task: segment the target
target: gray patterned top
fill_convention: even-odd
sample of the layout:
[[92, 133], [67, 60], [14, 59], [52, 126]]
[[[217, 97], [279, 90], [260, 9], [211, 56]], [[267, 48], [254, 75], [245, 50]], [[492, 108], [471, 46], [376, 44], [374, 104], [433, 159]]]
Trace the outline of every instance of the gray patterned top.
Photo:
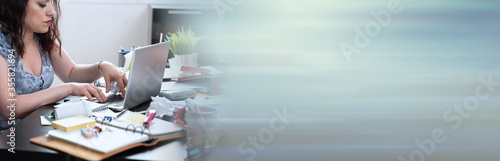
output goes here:
[[[17, 95], [28, 94], [40, 91], [46, 89], [50, 87], [53, 81], [54, 76], [54, 72], [48, 55], [41, 49], [38, 38], [35, 38], [38, 45], [39, 49], [42, 59], [42, 64], [43, 68], [40, 76], [36, 76], [24, 70], [23, 65], [19, 56], [15, 50], [13, 52], [14, 58], [9, 60], [8, 55], [10, 54], [11, 46], [11, 36], [9, 36], [0, 24], [0, 55], [4, 57], [8, 62], [14, 60], [15, 74], [14, 78], [15, 88]], [[0, 117], [0, 133], [6, 129], [10, 127], [7, 122], [3, 117]], [[20, 121], [20, 119], [16, 119], [16, 123]], [[5, 78], [4, 75], [0, 77]], [[6, 99], [5, 97], [1, 99]]]

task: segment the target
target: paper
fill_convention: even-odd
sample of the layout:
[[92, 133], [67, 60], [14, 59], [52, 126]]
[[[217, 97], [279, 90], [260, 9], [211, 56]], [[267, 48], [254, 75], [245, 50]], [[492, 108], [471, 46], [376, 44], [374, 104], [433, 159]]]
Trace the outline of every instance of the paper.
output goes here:
[[132, 61], [134, 54], [135, 56], [135, 51], [133, 50], [131, 51], [124, 56], [125, 58], [125, 62], [123, 70], [123, 72], [128, 72], [131, 68]]
[[[41, 124], [43, 126], [50, 126], [53, 124], [43, 116], [40, 116]], [[48, 116], [51, 117], [52, 119], [52, 116]]]
[[106, 109], [98, 112], [94, 112], [92, 113], [94, 116], [104, 118], [105, 116], [109, 116], [114, 118], [119, 114], [112, 111], [110, 109]]
[[145, 115], [139, 113], [135, 113], [133, 114], [127, 115], [119, 118], [118, 120], [128, 123], [133, 124], [142, 124], [146, 117]]
[[72, 101], [61, 104], [54, 106], [55, 108], [55, 116], [56, 120], [74, 116], [79, 115], [89, 116], [93, 114], [92, 113], [91, 110], [99, 107], [103, 105], [102, 104], [86, 101], [81, 100], [73, 101], [72, 99]]
[[206, 90], [206, 87], [199, 85], [192, 84], [188, 83], [172, 82], [163, 82], [161, 88], [161, 90], [165, 90], [182, 89], [189, 89], [202, 90]]
[[77, 116], [67, 118], [58, 120], [52, 122], [52, 127], [53, 127], [60, 130], [68, 132], [68, 131], [72, 131], [87, 127], [88, 126], [92, 127], [93, 126], [94, 126], [96, 121], [87, 117], [81, 115], [77, 115]]

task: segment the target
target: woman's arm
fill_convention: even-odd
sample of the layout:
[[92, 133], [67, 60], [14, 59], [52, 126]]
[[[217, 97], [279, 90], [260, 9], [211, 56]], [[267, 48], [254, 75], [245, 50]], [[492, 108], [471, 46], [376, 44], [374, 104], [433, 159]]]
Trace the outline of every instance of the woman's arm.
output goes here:
[[[13, 82], [21, 80], [9, 80], [10, 77], [8, 76], [10, 72], [5, 58], [0, 55], [0, 77], [4, 79], [0, 79], [0, 115], [4, 117], [7, 120], [11, 120], [16, 118], [20, 118], [24, 117], [41, 106], [55, 102], [64, 98], [69, 95], [73, 95], [86, 96], [90, 100], [92, 100], [92, 96], [96, 97], [99, 101], [103, 102], [107, 99], [100, 89], [90, 84], [82, 83], [68, 83], [56, 86], [37, 92], [31, 94], [19, 95], [15, 94], [15, 90], [11, 89], [15, 87]], [[10, 115], [13, 111], [14, 116]], [[14, 108], [8, 108], [10, 107], [16, 107]]]
[[61, 47], [61, 56], [59, 56], [59, 48], [55, 48], [55, 50], [51, 55], [51, 59], [52, 65], [56, 75], [64, 82], [71, 82], [90, 83], [95, 81], [102, 76], [98, 69], [98, 65], [96, 62], [95, 64], [77, 65], [70, 59], [65, 50]]
[[[53, 67], [56, 74], [63, 82], [71, 82], [90, 83], [95, 81], [103, 76], [105, 80], [106, 84], [106, 92], [110, 92], [110, 82], [114, 80], [118, 84], [122, 94], [124, 94], [126, 85], [128, 81], [123, 73], [116, 68], [112, 63], [105, 61], [92, 64], [84, 65], [76, 64], [70, 59], [65, 50], [61, 47], [61, 56], [59, 56], [59, 48], [56, 47], [51, 57]], [[101, 69], [102, 73], [98, 70]]]

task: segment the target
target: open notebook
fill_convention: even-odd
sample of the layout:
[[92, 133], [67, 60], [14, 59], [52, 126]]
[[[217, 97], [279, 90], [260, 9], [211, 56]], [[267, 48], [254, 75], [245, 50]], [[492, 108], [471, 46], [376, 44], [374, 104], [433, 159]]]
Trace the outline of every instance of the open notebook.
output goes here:
[[96, 118], [96, 125], [102, 128], [104, 132], [99, 133], [99, 137], [86, 138], [82, 135], [80, 130], [66, 132], [59, 130], [50, 130], [47, 135], [38, 136], [30, 139], [31, 142], [54, 149], [88, 160], [101, 160], [129, 149], [141, 146], [151, 146], [161, 141], [173, 139], [185, 136], [185, 132], [180, 128], [170, 122], [155, 118], [152, 122], [150, 128], [145, 130], [142, 127], [142, 121], [145, 116], [137, 113], [127, 111], [127, 112], [120, 116], [121, 120], [120, 119], [109, 121]]
[[75, 144], [80, 145], [99, 152], [104, 153], [108, 153], [119, 149], [135, 143], [143, 142], [148, 140], [148, 136], [140, 133], [135, 133], [104, 125], [102, 128], [104, 129], [108, 128], [111, 132], [107, 131], [106, 132], [102, 132], [96, 137], [90, 138], [86, 138], [82, 135], [80, 130], [70, 131], [71, 132], [66, 132], [59, 130], [52, 130], [48, 132], [49, 137], [53, 137], [54, 138], [63, 140]]

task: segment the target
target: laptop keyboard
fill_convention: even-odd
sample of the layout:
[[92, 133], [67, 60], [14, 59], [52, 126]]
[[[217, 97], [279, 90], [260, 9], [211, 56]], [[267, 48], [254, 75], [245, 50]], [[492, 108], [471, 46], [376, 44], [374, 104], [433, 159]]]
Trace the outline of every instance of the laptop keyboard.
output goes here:
[[96, 112], [104, 110], [109, 108], [110, 107], [120, 107], [124, 105], [124, 99], [123, 95], [119, 94], [114, 94], [107, 97], [107, 101], [103, 103], [103, 105], [99, 107], [93, 109], [92, 112]]
[[124, 97], [120, 94], [113, 94], [115, 95], [111, 95], [107, 97], [107, 101], [104, 103], [108, 104], [117, 103], [121, 103], [123, 104]]

